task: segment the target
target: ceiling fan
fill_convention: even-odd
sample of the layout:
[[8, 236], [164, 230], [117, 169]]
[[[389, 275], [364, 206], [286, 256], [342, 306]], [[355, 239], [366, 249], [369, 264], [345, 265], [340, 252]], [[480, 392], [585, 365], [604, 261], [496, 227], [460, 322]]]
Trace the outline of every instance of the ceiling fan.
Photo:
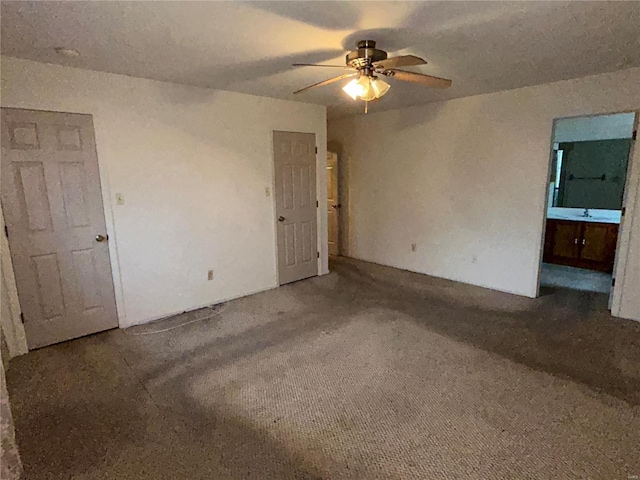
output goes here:
[[298, 94], [317, 87], [325, 86], [350, 77], [359, 77], [353, 79], [343, 87], [344, 91], [355, 100], [359, 98], [365, 101], [365, 114], [368, 110], [368, 102], [377, 100], [387, 93], [391, 86], [381, 78], [378, 75], [418, 84], [433, 88], [450, 88], [452, 80], [398, 69], [396, 67], [414, 66], [428, 64], [425, 60], [416, 56], [408, 55], [388, 58], [387, 52], [376, 48], [376, 42], [371, 40], [362, 40], [357, 43], [357, 50], [349, 52], [346, 56], [346, 66], [336, 65], [310, 64], [292, 64], [296, 67], [310, 66], [319, 67], [339, 68], [347, 70], [356, 70], [352, 73], [346, 73], [303, 88], [292, 93]]

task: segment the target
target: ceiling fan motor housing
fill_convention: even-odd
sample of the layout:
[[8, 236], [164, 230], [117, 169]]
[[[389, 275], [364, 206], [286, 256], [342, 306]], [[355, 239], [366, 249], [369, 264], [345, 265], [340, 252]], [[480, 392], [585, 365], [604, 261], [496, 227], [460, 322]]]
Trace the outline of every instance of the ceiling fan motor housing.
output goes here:
[[362, 40], [357, 43], [358, 50], [349, 52], [346, 56], [346, 63], [350, 66], [359, 69], [370, 67], [372, 63], [387, 59], [387, 52], [375, 48], [376, 42], [371, 40]]

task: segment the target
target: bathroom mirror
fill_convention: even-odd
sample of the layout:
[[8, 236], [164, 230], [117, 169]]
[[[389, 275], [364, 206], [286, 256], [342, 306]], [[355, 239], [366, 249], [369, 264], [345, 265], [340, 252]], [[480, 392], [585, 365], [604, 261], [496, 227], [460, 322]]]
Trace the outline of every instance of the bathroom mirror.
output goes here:
[[560, 119], [555, 122], [554, 133], [554, 144], [550, 180], [550, 206], [569, 208], [621, 210], [632, 141], [635, 113], [618, 114]]

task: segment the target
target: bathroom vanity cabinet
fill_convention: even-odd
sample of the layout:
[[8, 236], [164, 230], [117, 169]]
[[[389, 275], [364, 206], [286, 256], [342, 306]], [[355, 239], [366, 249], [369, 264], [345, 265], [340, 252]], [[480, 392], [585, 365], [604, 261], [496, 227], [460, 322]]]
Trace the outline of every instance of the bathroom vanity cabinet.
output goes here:
[[548, 219], [546, 229], [544, 255], [544, 262], [602, 271], [611, 273], [613, 270], [617, 238], [619, 225], [614, 223], [603, 223], [583, 221]]

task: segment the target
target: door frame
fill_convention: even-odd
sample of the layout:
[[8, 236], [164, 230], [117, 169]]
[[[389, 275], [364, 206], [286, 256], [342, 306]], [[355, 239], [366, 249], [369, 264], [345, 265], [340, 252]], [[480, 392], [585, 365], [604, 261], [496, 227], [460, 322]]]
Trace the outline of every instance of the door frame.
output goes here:
[[[84, 115], [91, 117], [91, 121], [95, 140], [95, 150], [98, 166], [98, 174], [101, 191], [106, 232], [110, 240], [108, 244], [108, 256], [111, 269], [111, 276], [113, 284], [118, 328], [122, 328], [122, 320], [126, 317], [117, 246], [113, 208], [111, 201], [111, 190], [108, 176], [104, 174], [105, 166], [101, 164], [98, 152], [98, 140], [93, 113], [47, 109], [31, 108], [13, 105], [1, 105], [0, 108], [29, 111]], [[20, 304], [11, 253], [7, 237], [3, 234], [1, 245], [0, 260], [2, 264], [1, 275], [6, 284], [11, 305], [11, 317], [7, 322], [2, 321], [3, 334], [5, 335], [11, 356], [26, 354], [29, 350], [21, 313], [22, 309]], [[4, 230], [4, 215], [0, 199], [0, 227]], [[13, 342], [13, 353], [9, 341]]]
[[[339, 155], [335, 152], [327, 151], [327, 161], [326, 170], [328, 170], [329, 164], [329, 156], [333, 156], [335, 159], [336, 181], [336, 201], [340, 206], [336, 209], [337, 221], [336, 230], [337, 228], [337, 244], [338, 256], [342, 255], [341, 228], [342, 214], [341, 209], [342, 200], [341, 195], [340, 168]], [[327, 219], [327, 235], [328, 237], [329, 223]], [[330, 180], [327, 174], [327, 185], [329, 184]], [[325, 200], [325, 209], [327, 203]]]
[[[24, 354], [29, 352], [24, 326], [21, 319], [21, 309], [18, 294], [12, 259], [7, 236], [2, 234], [0, 240], [0, 259], [1, 265], [0, 280], [3, 284], [0, 288], [7, 288], [7, 293], [9, 318], [2, 318], [0, 328], [7, 344], [10, 357]], [[5, 228], [4, 217], [1, 201], [0, 203], [0, 227], [3, 232]]]
[[[318, 207], [323, 201], [326, 206], [326, 159], [321, 161], [322, 150], [318, 145], [318, 132], [312, 131], [298, 131], [279, 129], [273, 129], [269, 131], [271, 148], [270, 147], [271, 163], [271, 187], [272, 221], [273, 227], [274, 259], [276, 278], [275, 283], [277, 287], [281, 286], [279, 266], [278, 235], [277, 229], [278, 227], [276, 199], [276, 176], [275, 155], [274, 132], [298, 133], [313, 134], [316, 142], [315, 158], [316, 164], [316, 176], [315, 174], [317, 208], [316, 209], [316, 232], [317, 250], [319, 253], [317, 260], [317, 270], [316, 277], [324, 274], [322, 266], [325, 261], [328, 262], [328, 257], [327, 253], [328, 248], [328, 242], [323, 246], [323, 242], [326, 238], [326, 234], [327, 228], [321, 229], [323, 223], [321, 213], [322, 209]], [[325, 234], [320, 234], [323, 229]], [[322, 170], [324, 173], [319, 174]]]
[[[625, 212], [621, 219], [615, 253], [614, 268], [612, 276], [614, 280], [619, 279], [612, 286], [609, 296], [609, 307], [613, 316], [619, 316], [625, 276], [629, 251], [629, 239], [638, 202], [640, 186], [640, 150], [637, 146], [637, 139], [632, 144], [630, 151], [623, 197], [624, 198], [622, 206]], [[536, 291], [538, 298], [540, 295], [540, 285], [545, 243], [547, 216], [549, 199], [550, 178], [552, 165], [556, 125], [558, 121], [573, 118], [581, 118], [630, 113], [635, 114], [633, 131], [637, 132], [640, 126], [640, 110], [624, 110], [622, 111], [605, 112], [583, 115], [576, 115], [554, 118], [552, 124], [549, 142], [549, 152], [547, 158], [547, 165], [545, 181], [545, 193], [544, 208], [541, 221], [542, 225], [539, 250], [539, 257], [536, 284]]]
[[[626, 213], [622, 216], [617, 240], [613, 274], [614, 283], [610, 292], [609, 307], [613, 315], [618, 316], [621, 310], [626, 275], [628, 263], [630, 239], [635, 217], [638, 213], [640, 196], [640, 150], [637, 138], [632, 142], [623, 197], [623, 207]], [[637, 133], [640, 128], [640, 111], [634, 110], [635, 116], [633, 131]]]

